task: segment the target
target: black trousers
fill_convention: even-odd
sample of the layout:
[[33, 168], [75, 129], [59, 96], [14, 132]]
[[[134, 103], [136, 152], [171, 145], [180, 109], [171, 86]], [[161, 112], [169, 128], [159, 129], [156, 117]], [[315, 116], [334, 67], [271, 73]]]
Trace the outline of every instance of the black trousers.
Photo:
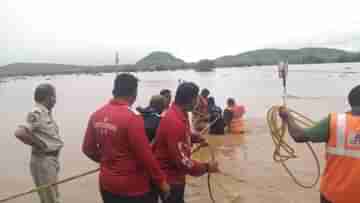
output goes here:
[[101, 195], [104, 203], [147, 203], [151, 202], [149, 194], [145, 194], [140, 196], [125, 196], [114, 194], [110, 192], [103, 190], [101, 190]]
[[170, 196], [165, 199], [163, 195], [155, 185], [152, 185], [152, 189], [150, 193], [150, 195], [149, 202], [153, 203], [157, 203], [159, 198], [160, 197], [163, 203], [185, 203], [184, 199], [185, 185], [177, 184], [175, 185], [170, 185], [171, 189], [170, 192]]
[[321, 194], [320, 195], [320, 203], [332, 203], [332, 202], [328, 200]]

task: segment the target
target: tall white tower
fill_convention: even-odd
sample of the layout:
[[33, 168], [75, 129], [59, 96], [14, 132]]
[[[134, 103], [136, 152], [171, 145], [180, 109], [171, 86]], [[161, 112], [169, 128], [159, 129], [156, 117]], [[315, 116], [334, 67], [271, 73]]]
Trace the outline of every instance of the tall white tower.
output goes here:
[[115, 59], [115, 65], [119, 65], [119, 56], [118, 52], [116, 52]]

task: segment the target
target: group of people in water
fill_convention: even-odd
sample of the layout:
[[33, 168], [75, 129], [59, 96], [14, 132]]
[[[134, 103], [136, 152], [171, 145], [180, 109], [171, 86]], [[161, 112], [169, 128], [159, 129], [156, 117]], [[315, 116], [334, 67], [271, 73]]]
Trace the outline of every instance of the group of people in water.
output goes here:
[[[82, 152], [91, 160], [100, 164], [99, 182], [100, 192], [104, 203], [120, 202], [125, 203], [155, 203], [161, 200], [165, 203], [184, 203], [185, 175], [201, 176], [207, 173], [215, 173], [219, 171], [218, 164], [214, 159], [205, 163], [191, 159], [191, 151], [194, 144], [207, 145], [203, 132], [209, 129], [209, 134], [223, 134], [227, 131], [234, 133], [242, 132], [243, 123], [241, 118], [245, 112], [244, 107], [236, 104], [233, 98], [228, 99], [228, 106], [223, 113], [221, 108], [216, 105], [214, 97], [209, 97], [210, 91], [204, 88], [199, 96], [199, 86], [192, 82], [183, 82], [177, 87], [174, 100], [172, 97], [172, 91], [167, 89], [161, 90], [159, 95], [152, 96], [148, 107], [131, 108], [137, 98], [138, 86], [138, 80], [133, 74], [123, 73], [116, 76], [112, 92], [113, 98], [107, 103], [95, 111], [89, 119], [82, 146]], [[25, 122], [16, 129], [15, 136], [24, 143], [32, 147], [30, 166], [33, 179], [36, 186], [40, 187], [57, 181], [60, 167], [59, 156], [64, 144], [59, 132], [59, 127], [52, 115], [52, 110], [56, 103], [56, 91], [54, 86], [50, 84], [41, 84], [35, 90], [34, 96], [35, 104], [33, 110], [29, 112]], [[44, 188], [38, 191], [41, 203], [60, 203], [60, 198], [57, 185]]]
[[[199, 88], [194, 82], [182, 82], [177, 88], [173, 102], [171, 91], [167, 89], [161, 90], [159, 95], [152, 96], [147, 107], [137, 107], [135, 111], [130, 108], [135, 101], [137, 92], [137, 80], [132, 74], [119, 74], [115, 80], [113, 93], [114, 97], [109, 103], [99, 109], [90, 117], [88, 127], [84, 138], [83, 151], [90, 159], [100, 163], [101, 167], [100, 174], [100, 189], [104, 202], [158, 202], [160, 198], [164, 203], [184, 203], [185, 175], [201, 176], [207, 173], [215, 173], [219, 171], [217, 161], [201, 162], [191, 159], [191, 152], [193, 144], [207, 145], [202, 133], [210, 125], [210, 133], [219, 134], [224, 134], [224, 128], [238, 132], [242, 131], [242, 117], [245, 112], [244, 107], [236, 105], [233, 99], [229, 99], [225, 115], [225, 120], [222, 114], [222, 110], [216, 105], [213, 97], [208, 97], [210, 93], [208, 89], [203, 89], [199, 97]], [[189, 112], [193, 112], [190, 120]]]
[[215, 98], [211, 96], [209, 98], [210, 92], [208, 89], [204, 88], [199, 95], [197, 104], [192, 112], [192, 122], [195, 130], [202, 131], [209, 124], [209, 134], [218, 135], [227, 133], [238, 134], [244, 132], [244, 127], [243, 116], [245, 113], [245, 109], [243, 105], [238, 105], [233, 98], [227, 98], [227, 106], [224, 111], [215, 103]]
[[[182, 82], [177, 88], [173, 102], [170, 90], [163, 90], [160, 94], [152, 97], [149, 106], [144, 108], [138, 107], [136, 112], [132, 107], [137, 97], [138, 80], [133, 74], [123, 73], [116, 76], [112, 92], [113, 98], [107, 103], [98, 109], [90, 116], [82, 146], [82, 151], [91, 160], [100, 164], [99, 182], [99, 189], [104, 203], [155, 203], [161, 201], [165, 203], [184, 203], [184, 193], [186, 184], [185, 175], [201, 176], [207, 173], [219, 173], [218, 163], [214, 160], [203, 162], [192, 159], [191, 154], [194, 143], [205, 146], [208, 144], [202, 134], [210, 125], [209, 134], [240, 133], [244, 131], [243, 117], [245, 110], [243, 106], [237, 105], [234, 99], [229, 98], [224, 112], [217, 106], [213, 97], [209, 97], [210, 91], [204, 88], [199, 95], [199, 86], [192, 82]], [[313, 142], [326, 143], [326, 163], [320, 186], [320, 203], [359, 203], [360, 199], [357, 194], [360, 184], [358, 176], [360, 169], [360, 84], [351, 90], [348, 96], [348, 102], [351, 108], [347, 113], [331, 113], [325, 118], [310, 128], [304, 128], [296, 122], [296, 118], [284, 107], [279, 108], [279, 117], [288, 128], [290, 136], [297, 142]], [[34, 94], [35, 106], [28, 114], [25, 122], [16, 128], [15, 135], [23, 143], [32, 146], [30, 166], [31, 172], [35, 185], [39, 187], [58, 181], [59, 167], [59, 156], [64, 144], [60, 135], [59, 127], [53, 118], [52, 111], [56, 103], [56, 91], [54, 86], [50, 84], [41, 84], [35, 90]], [[55, 185], [37, 190], [42, 203], [60, 203], [58, 187]]]
[[[244, 133], [244, 124], [243, 117], [245, 113], [245, 109], [243, 105], [238, 105], [233, 98], [227, 98], [227, 106], [224, 111], [215, 102], [215, 97], [210, 96], [210, 92], [207, 88], [202, 89], [195, 106], [191, 114], [192, 117], [191, 121], [192, 129], [199, 132], [206, 130], [206, 132], [212, 135], [225, 135], [226, 133], [237, 134]], [[159, 95], [152, 96], [148, 106], [144, 108], [138, 107], [135, 109], [143, 116], [145, 129], [150, 142], [155, 138], [157, 129], [162, 116], [164, 116], [171, 103], [172, 95], [169, 89], [162, 89]]]

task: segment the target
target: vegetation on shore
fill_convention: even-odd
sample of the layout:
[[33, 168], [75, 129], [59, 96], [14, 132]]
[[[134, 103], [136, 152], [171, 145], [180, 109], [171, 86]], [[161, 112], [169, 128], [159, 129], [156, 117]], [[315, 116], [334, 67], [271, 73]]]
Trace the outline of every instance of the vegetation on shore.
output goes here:
[[216, 68], [225, 67], [261, 66], [264, 65], [275, 65], [281, 60], [287, 60], [291, 64], [308, 64], [331, 63], [354, 62], [360, 62], [360, 52], [349, 52], [337, 49], [319, 48], [304, 48], [302, 49], [293, 50], [277, 49], [264, 49], [247, 52], [236, 55], [219, 57], [213, 60], [205, 59], [199, 61], [195, 63], [186, 63], [184, 60], [177, 58], [169, 53], [165, 52], [153, 52], [141, 59], [136, 64], [115, 65], [93, 66], [66, 65], [62, 64], [36, 63], [15, 63], [0, 67], [0, 77], [23, 76], [45, 75], [66, 74], [96, 74], [106, 72], [126, 72], [149, 71], [176, 70], [186, 70], [191, 69], [197, 71], [210, 71]]

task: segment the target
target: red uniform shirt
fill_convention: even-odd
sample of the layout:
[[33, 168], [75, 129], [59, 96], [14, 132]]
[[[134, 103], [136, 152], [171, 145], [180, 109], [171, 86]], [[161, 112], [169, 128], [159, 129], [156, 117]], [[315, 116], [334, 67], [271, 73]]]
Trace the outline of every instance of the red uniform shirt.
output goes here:
[[198, 162], [191, 159], [191, 134], [189, 122], [187, 114], [182, 111], [176, 104], [172, 104], [163, 118], [161, 119], [153, 147], [154, 153], [160, 164], [161, 169], [166, 173], [168, 182], [171, 184], [185, 184], [185, 175], [188, 174], [194, 176], [200, 176], [206, 173], [207, 164]]
[[116, 194], [130, 196], [134, 196], [141, 195], [149, 191], [149, 186], [150, 178], [157, 184], [161, 183], [165, 181], [165, 177], [152, 153], [150, 145], [145, 134], [144, 125], [142, 118], [129, 109], [127, 101], [112, 100], [110, 103], [101, 108], [93, 114], [90, 118], [83, 144], [83, 152], [91, 159], [100, 163], [100, 170], [99, 179], [101, 189]]

